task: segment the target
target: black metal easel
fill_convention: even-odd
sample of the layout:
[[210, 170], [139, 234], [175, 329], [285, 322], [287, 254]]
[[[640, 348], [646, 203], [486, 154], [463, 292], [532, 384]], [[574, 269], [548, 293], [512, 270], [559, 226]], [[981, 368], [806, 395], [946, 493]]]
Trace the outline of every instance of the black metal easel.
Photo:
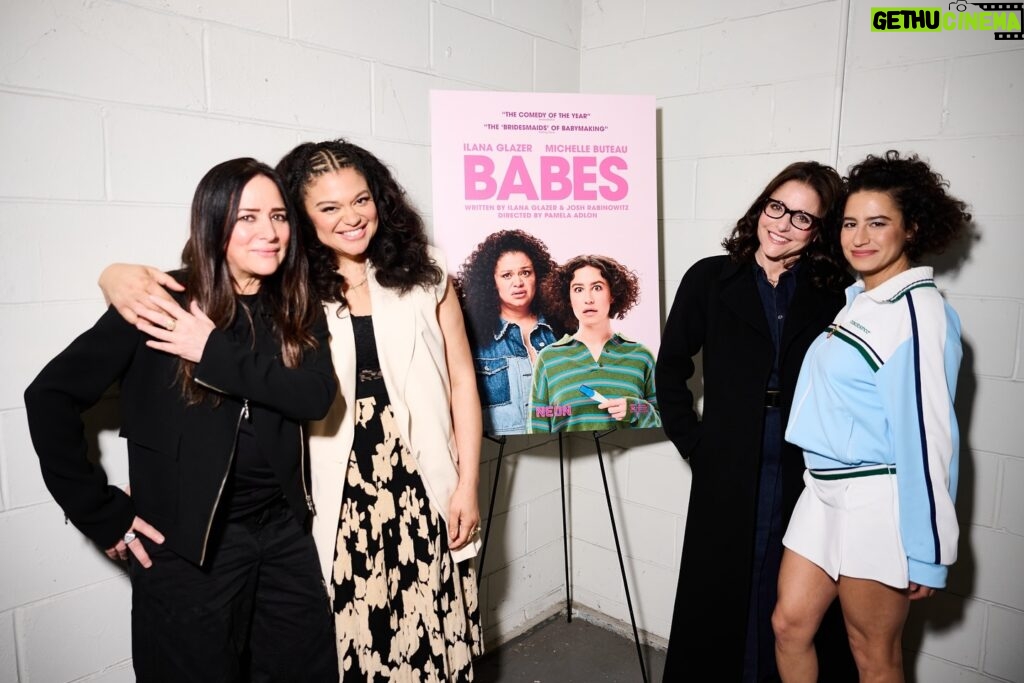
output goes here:
[[[600, 438], [616, 430], [612, 429], [602, 432], [593, 432], [614, 541], [629, 613], [643, 681], [648, 683], [648, 679], [628, 585], [622, 553], [618, 537], [608, 482], [603, 460]], [[563, 441], [563, 434], [559, 432], [558, 437], [562, 512], [564, 566], [565, 570], [567, 622], [572, 623], [572, 614], [571, 582], [569, 572], [567, 523]], [[479, 556], [478, 575], [483, 576], [484, 566], [502, 458], [506, 442], [506, 436], [495, 437], [484, 434], [484, 437], [498, 444], [499, 448], [487, 519], [487, 523]]]

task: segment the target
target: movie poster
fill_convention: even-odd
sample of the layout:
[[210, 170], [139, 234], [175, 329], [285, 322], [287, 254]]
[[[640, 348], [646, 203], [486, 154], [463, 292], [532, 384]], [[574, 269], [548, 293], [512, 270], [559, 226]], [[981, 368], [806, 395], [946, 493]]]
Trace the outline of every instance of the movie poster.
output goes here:
[[443, 250], [459, 291], [472, 346], [486, 434], [495, 435], [660, 427], [653, 368], [660, 340], [658, 248], [656, 194], [656, 117], [654, 96], [452, 91], [431, 91], [434, 243]]

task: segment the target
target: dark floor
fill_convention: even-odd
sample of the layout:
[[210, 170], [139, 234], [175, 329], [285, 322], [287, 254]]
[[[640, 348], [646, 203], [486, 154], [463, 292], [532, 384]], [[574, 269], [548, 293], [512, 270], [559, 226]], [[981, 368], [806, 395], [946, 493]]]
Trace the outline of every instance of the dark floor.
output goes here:
[[[622, 683], [643, 682], [644, 678], [634, 640], [577, 616], [569, 624], [562, 612], [546, 620], [512, 640], [485, 654], [474, 664], [475, 680], [479, 683], [592, 683], [609, 682]], [[647, 682], [660, 682], [664, 665], [665, 651], [649, 646], [643, 646], [644, 664]]]

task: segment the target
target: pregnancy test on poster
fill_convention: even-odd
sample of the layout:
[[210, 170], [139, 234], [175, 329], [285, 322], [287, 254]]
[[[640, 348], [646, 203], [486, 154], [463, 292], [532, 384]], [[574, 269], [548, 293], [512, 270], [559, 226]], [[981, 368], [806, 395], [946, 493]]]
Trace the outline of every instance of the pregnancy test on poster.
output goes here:
[[579, 391], [589, 398], [599, 403], [607, 402], [607, 400], [604, 396], [590, 387], [586, 385], [582, 385], [579, 387]]

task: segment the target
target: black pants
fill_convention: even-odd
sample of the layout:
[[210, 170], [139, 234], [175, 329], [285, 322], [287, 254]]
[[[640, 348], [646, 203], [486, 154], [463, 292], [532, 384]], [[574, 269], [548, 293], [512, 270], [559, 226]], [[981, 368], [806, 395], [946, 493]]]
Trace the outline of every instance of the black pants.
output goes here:
[[244, 681], [277, 682], [337, 682], [338, 670], [333, 622], [312, 539], [301, 527], [283, 501], [245, 519], [221, 523], [214, 533], [205, 566], [200, 567], [145, 539], [144, 545], [154, 564], [146, 570], [133, 559], [131, 569], [133, 591], [132, 626], [134, 667], [139, 683], [207, 681], [221, 683]]

